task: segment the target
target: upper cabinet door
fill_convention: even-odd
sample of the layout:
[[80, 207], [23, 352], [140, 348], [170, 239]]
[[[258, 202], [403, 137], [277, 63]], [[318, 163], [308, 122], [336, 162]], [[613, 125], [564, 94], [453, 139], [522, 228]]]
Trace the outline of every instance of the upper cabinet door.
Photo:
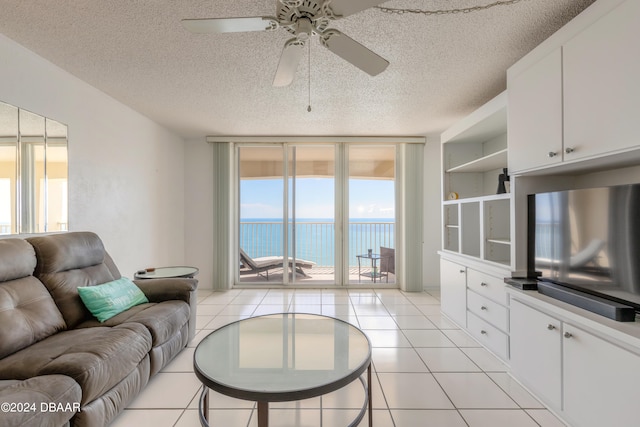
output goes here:
[[509, 168], [512, 174], [558, 163], [562, 161], [562, 60], [561, 48], [558, 48], [535, 64], [517, 75], [510, 78], [508, 84], [508, 156]]
[[595, 156], [605, 153], [634, 148], [640, 146], [640, 47], [638, 31], [638, 22], [640, 22], [640, 0], [627, 0], [565, 44], [563, 52], [564, 66], [564, 120], [565, 124], [564, 147], [566, 161]]

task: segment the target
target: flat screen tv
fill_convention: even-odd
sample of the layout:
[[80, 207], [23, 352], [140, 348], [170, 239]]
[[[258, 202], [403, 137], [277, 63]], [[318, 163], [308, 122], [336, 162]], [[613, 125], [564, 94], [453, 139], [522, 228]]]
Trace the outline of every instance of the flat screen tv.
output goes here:
[[534, 264], [536, 271], [541, 273], [541, 280], [546, 281], [608, 300], [629, 305], [640, 313], [640, 184], [540, 193], [535, 195], [534, 230], [530, 228], [534, 235]]

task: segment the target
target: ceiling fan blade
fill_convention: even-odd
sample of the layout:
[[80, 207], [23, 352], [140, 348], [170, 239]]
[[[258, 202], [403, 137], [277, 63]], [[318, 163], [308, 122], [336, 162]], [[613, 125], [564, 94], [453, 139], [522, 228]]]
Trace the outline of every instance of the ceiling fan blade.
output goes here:
[[340, 32], [332, 29], [324, 33], [321, 38], [322, 44], [331, 51], [360, 69], [372, 76], [376, 76], [387, 68], [389, 62], [383, 58], [356, 41]]
[[333, 13], [339, 17], [345, 17], [367, 9], [379, 5], [389, 0], [332, 0], [329, 6]]
[[273, 83], [273, 87], [282, 87], [290, 85], [294, 78], [299, 63], [304, 53], [304, 42], [302, 42], [297, 39], [291, 39], [286, 42], [280, 59]]
[[184, 19], [181, 21], [184, 28], [193, 33], [221, 33], [238, 32], [261, 31], [275, 29], [278, 27], [278, 22], [275, 18], [267, 17], [247, 17], [245, 18], [221, 18], [199, 19]]

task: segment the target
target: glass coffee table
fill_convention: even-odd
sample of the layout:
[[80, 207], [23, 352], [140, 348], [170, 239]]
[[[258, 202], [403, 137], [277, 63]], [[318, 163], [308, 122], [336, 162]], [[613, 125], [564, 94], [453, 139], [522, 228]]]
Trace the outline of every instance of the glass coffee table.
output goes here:
[[[324, 395], [339, 389], [359, 379], [365, 391], [362, 408], [349, 427], [358, 425], [368, 411], [369, 426], [372, 427], [371, 382], [371, 345], [367, 336], [358, 328], [341, 320], [321, 315], [294, 313], [283, 313], [243, 319], [215, 330], [199, 343], [194, 353], [194, 372], [203, 385], [199, 407], [201, 425], [209, 427], [209, 389], [235, 398], [257, 402], [258, 414], [258, 427], [267, 427], [269, 419], [269, 403], [300, 400]], [[367, 370], [367, 382], [361, 377]]]

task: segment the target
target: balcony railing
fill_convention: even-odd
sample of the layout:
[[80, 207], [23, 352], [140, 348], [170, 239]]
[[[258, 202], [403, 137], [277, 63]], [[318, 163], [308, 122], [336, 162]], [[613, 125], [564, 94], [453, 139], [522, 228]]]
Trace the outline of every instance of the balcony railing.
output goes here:
[[[288, 230], [289, 242], [288, 246], [290, 257], [293, 252], [293, 240], [295, 235], [295, 244], [296, 258], [314, 262], [319, 267], [333, 267], [335, 263], [335, 222], [307, 221], [299, 221], [294, 225], [289, 223]], [[266, 256], [283, 256], [283, 223], [274, 221], [241, 221], [240, 226], [240, 246], [250, 257], [254, 258]], [[350, 221], [348, 229], [349, 255], [349, 267], [357, 266], [356, 255], [367, 253], [368, 249], [372, 249], [374, 253], [378, 253], [381, 246], [395, 248], [395, 224], [391, 222], [362, 222]]]

